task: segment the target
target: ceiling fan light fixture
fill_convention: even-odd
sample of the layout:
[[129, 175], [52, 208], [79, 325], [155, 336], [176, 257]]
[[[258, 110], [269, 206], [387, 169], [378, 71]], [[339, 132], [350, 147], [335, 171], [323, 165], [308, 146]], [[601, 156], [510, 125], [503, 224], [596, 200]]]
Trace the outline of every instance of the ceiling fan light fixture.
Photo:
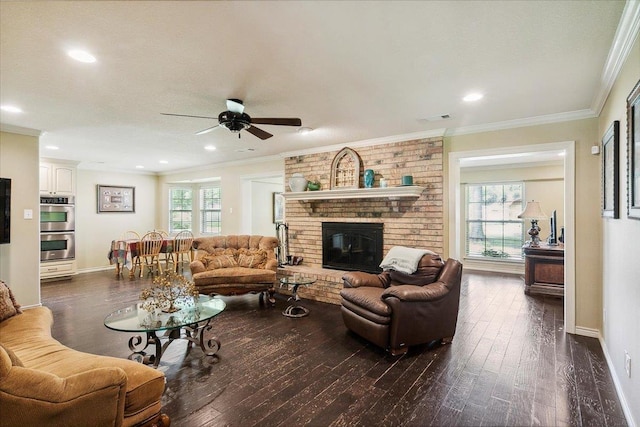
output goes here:
[[251, 117], [244, 113], [238, 113], [230, 111], [226, 111], [219, 114], [219, 124], [232, 132], [237, 133], [250, 127], [251, 125]]

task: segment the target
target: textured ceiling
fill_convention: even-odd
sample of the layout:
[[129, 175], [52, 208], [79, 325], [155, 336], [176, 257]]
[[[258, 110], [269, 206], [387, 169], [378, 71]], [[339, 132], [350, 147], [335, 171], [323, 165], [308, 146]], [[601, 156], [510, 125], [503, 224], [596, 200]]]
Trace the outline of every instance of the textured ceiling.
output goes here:
[[[506, 122], [517, 122], [540, 117], [593, 117], [607, 59], [625, 3], [620, 1], [575, 1], [281, 2], [53, 2], [0, 2], [0, 103], [21, 106], [23, 114], [1, 113], [2, 126], [42, 130], [41, 145], [57, 145], [56, 152], [41, 148], [41, 156], [81, 161], [80, 167], [130, 171], [143, 164], [146, 171], [158, 172], [377, 138], [447, 129], [448, 133]], [[243, 98], [247, 113], [255, 117], [298, 117], [315, 131], [305, 135], [290, 127], [259, 126], [275, 136], [265, 142], [243, 131], [241, 139], [222, 128], [198, 137], [194, 133], [217, 123], [213, 120], [162, 116], [162, 112], [214, 116], [225, 109], [225, 98]], [[77, 63], [64, 53], [71, 48], [89, 49], [98, 59], [94, 64]], [[462, 97], [473, 90], [485, 94], [477, 103], [463, 103]], [[446, 120], [424, 120], [444, 114], [452, 116]], [[204, 145], [216, 145], [217, 151], [204, 152]]]

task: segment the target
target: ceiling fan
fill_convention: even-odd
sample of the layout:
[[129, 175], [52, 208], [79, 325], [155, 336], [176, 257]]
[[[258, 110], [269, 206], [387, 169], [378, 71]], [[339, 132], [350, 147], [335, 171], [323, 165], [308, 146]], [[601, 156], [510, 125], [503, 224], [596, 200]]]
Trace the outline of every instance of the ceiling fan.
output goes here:
[[[226, 100], [227, 110], [222, 112], [218, 115], [218, 120], [219, 124], [202, 130], [196, 133], [197, 136], [211, 131], [220, 126], [225, 128], [234, 133], [238, 133], [238, 137], [240, 137], [240, 131], [244, 130], [263, 140], [265, 140], [273, 136], [272, 134], [254, 126], [254, 124], [274, 125], [295, 126], [301, 126], [301, 119], [297, 118], [253, 118], [244, 112], [244, 108], [243, 101], [238, 99], [230, 99]], [[167, 113], [160, 113], [164, 115], [186, 117], [191, 117], [209, 119], [215, 119], [215, 117], [188, 115]]]

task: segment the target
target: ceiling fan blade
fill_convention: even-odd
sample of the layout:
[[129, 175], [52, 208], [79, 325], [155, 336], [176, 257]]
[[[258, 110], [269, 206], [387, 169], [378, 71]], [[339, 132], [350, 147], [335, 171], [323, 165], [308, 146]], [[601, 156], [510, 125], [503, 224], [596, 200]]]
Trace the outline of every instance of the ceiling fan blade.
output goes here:
[[249, 126], [246, 130], [250, 133], [259, 138], [263, 140], [265, 140], [273, 136], [273, 135], [265, 131], [254, 126]]
[[163, 115], [173, 116], [186, 117], [196, 118], [211, 119], [217, 119], [217, 117], [200, 116], [190, 115], [179, 114], [167, 113], [160, 113]]
[[260, 124], [274, 125], [295, 126], [301, 126], [301, 119], [297, 118], [255, 118], [251, 117], [251, 123]]
[[242, 101], [238, 99], [228, 99], [226, 102], [228, 110], [237, 113], [242, 114], [244, 111], [244, 106]]
[[196, 131], [195, 135], [200, 135], [208, 133], [214, 130], [221, 125], [218, 125], [220, 124], [213, 126], [197, 132]]

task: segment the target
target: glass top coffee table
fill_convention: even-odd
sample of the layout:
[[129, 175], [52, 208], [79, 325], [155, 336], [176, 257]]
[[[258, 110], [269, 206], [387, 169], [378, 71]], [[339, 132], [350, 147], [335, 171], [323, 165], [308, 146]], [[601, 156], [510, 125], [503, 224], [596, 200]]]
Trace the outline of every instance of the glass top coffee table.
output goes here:
[[293, 304], [289, 305], [282, 313], [284, 316], [296, 318], [307, 316], [309, 313], [309, 309], [298, 304], [297, 301], [300, 301], [297, 291], [300, 286], [309, 286], [316, 282], [316, 280], [308, 278], [304, 278], [293, 275], [295, 276], [284, 277], [280, 279], [280, 286], [292, 286], [292, 295], [287, 301], [293, 301]]
[[[152, 313], [142, 309], [142, 303], [138, 303], [122, 309], [115, 311], [107, 316], [103, 322], [106, 327], [113, 330], [132, 333], [146, 333], [146, 339], [143, 343], [142, 335], [135, 335], [129, 339], [129, 347], [132, 352], [129, 359], [152, 365], [157, 368], [167, 347], [176, 339], [184, 339], [189, 341], [189, 350], [194, 343], [200, 347], [203, 353], [203, 361], [212, 361], [221, 344], [213, 333], [212, 319], [225, 309], [224, 301], [201, 294], [194, 304], [176, 304], [181, 310], [171, 313]], [[151, 345], [155, 347], [155, 354], [148, 354], [144, 351]], [[156, 333], [164, 331], [161, 337]]]

